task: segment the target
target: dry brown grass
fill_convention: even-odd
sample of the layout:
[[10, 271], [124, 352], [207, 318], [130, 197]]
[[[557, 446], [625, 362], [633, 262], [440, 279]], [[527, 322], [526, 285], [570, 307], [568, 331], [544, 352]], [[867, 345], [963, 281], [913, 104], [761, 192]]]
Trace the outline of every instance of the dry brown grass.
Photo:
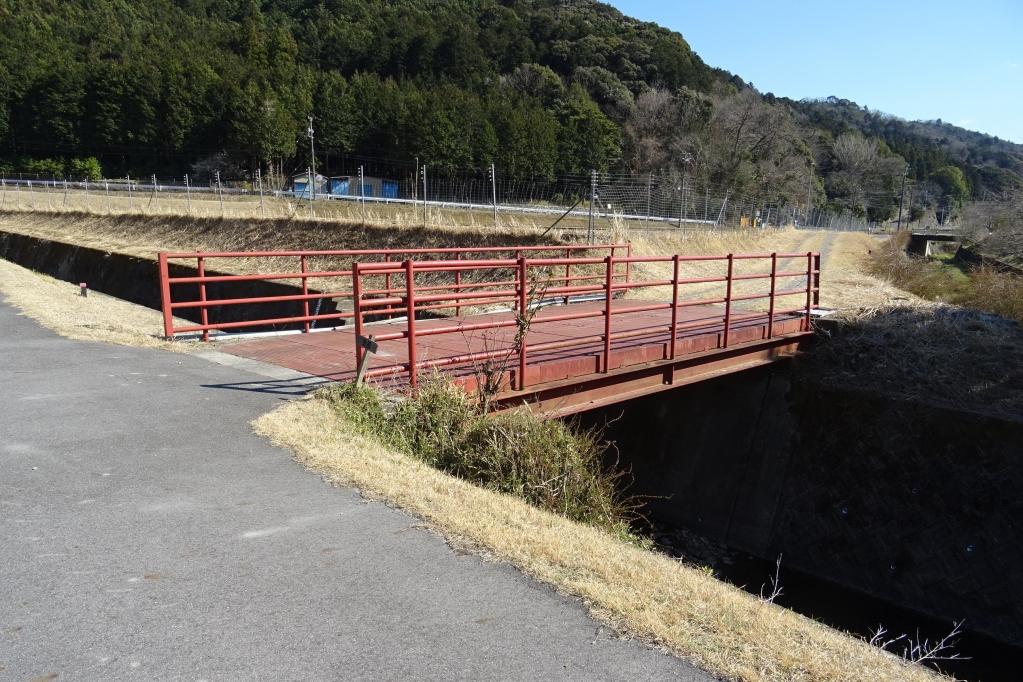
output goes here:
[[[134, 192], [130, 200], [127, 192], [113, 191], [105, 195], [101, 186], [88, 192], [72, 189], [65, 195], [63, 189], [23, 188], [17, 190], [8, 185], [0, 198], [0, 210], [28, 213], [80, 212], [109, 216], [121, 215], [183, 217], [206, 219], [263, 219], [292, 221], [365, 224], [387, 227], [432, 227], [535, 232], [546, 229], [558, 219], [561, 210], [553, 209], [551, 214], [499, 212], [496, 224], [490, 207], [475, 209], [430, 207], [426, 215], [421, 205], [368, 203], [364, 206], [358, 202], [345, 200], [319, 200], [311, 206], [309, 201], [285, 197], [264, 196], [261, 208], [258, 196], [225, 195], [222, 205], [215, 195], [193, 193], [190, 202], [183, 193]], [[588, 221], [587, 216], [573, 215], [562, 219], [556, 230], [585, 235]], [[600, 216], [597, 222], [598, 230], [605, 235], [612, 228], [616, 218]]]
[[[27, 211], [0, 212], [0, 229], [152, 259], [157, 251], [379, 248], [518, 245], [563, 243], [578, 238], [580, 233], [556, 230], [546, 234], [535, 229], [495, 229], [491, 226], [454, 223], [426, 228], [419, 224], [380, 224], [326, 220], [195, 217], [180, 215], [154, 215]], [[788, 230], [632, 230], [624, 221], [614, 221], [599, 235], [609, 241], [632, 241], [635, 255], [700, 255], [778, 251], [796, 253], [824, 250], [821, 305], [845, 310], [870, 309], [913, 297], [882, 278], [866, 273], [866, 259], [882, 242], [863, 233], [834, 233]], [[208, 263], [209, 268], [227, 272], [238, 271], [257, 272], [281, 269], [280, 262], [219, 260]], [[724, 262], [684, 263], [680, 271], [684, 278], [723, 275]], [[682, 298], [709, 298], [724, 295], [724, 285], [704, 284], [683, 286]], [[663, 279], [670, 275], [669, 264], [643, 264], [634, 266], [637, 279]], [[671, 297], [669, 287], [634, 289], [629, 296], [663, 301]], [[736, 267], [737, 275], [768, 271], [766, 261], [738, 261]], [[343, 268], [351, 264], [343, 259], [324, 258], [310, 260], [310, 269]], [[736, 294], [767, 293], [764, 281], [736, 282]], [[795, 258], [779, 267], [802, 271], [806, 264]], [[794, 308], [800, 304], [798, 295], [781, 299], [779, 304]], [[797, 277], [780, 284], [781, 289], [796, 289], [802, 285]], [[763, 301], [740, 304], [743, 308], [761, 309]], [[322, 286], [329, 287], [339, 283], [321, 281]]]
[[144, 330], [162, 330], [162, 318], [159, 312], [93, 291], [86, 297], [80, 296], [77, 285], [54, 279], [0, 259], [0, 292], [6, 301], [47, 328], [67, 338], [89, 341], [99, 341], [124, 345], [157, 348], [178, 351], [189, 351], [196, 345], [188, 342], [167, 342], [155, 334], [148, 334]]
[[523, 231], [487, 230], [458, 225], [426, 228], [421, 225], [381, 225], [359, 222], [245, 218], [193, 217], [189, 216], [109, 215], [86, 213], [7, 212], [0, 212], [0, 230], [19, 233], [147, 258], [154, 258], [158, 251], [226, 251], [436, 247], [457, 245], [466, 247], [553, 242], [552, 237], [542, 241], [537, 234]]
[[[788, 230], [744, 231], [708, 231], [673, 233], [632, 233], [634, 252], [641, 255], [669, 254], [696, 255], [713, 255], [730, 253], [795, 253], [822, 252], [821, 306], [845, 311], [874, 308], [896, 301], [916, 298], [881, 278], [868, 274], [866, 266], [871, 251], [881, 243], [875, 238], [863, 233]], [[724, 275], [725, 263], [717, 261], [708, 263], [685, 263], [680, 266], [682, 277], [693, 278]], [[720, 284], [685, 285], [680, 293], [683, 297], [694, 298], [724, 297], [724, 285]], [[670, 276], [670, 265], [651, 264], [636, 266], [637, 276], [646, 279], [658, 279]], [[736, 281], [733, 291], [739, 295], [768, 292], [766, 280]], [[770, 264], [766, 261], [736, 261], [736, 274], [766, 274]], [[660, 300], [670, 299], [670, 290], [666, 288], [651, 288], [634, 291], [636, 297]], [[802, 271], [807, 267], [803, 257], [779, 262], [779, 269]], [[779, 291], [802, 289], [806, 281], [797, 277], [779, 282]], [[803, 301], [799, 295], [779, 298], [779, 307], [798, 307]], [[766, 301], [755, 301], [739, 304], [739, 308], [766, 309]]]
[[287, 404], [253, 423], [257, 432], [294, 451], [298, 461], [338, 485], [355, 485], [369, 496], [381, 498], [423, 518], [456, 544], [472, 546], [485, 555], [510, 562], [537, 579], [583, 599], [597, 617], [620, 630], [665, 648], [715, 674], [740, 680], [933, 680], [935, 675], [922, 668], [909, 665], [856, 639], [750, 595], [665, 556], [631, 545], [605, 532], [535, 508], [514, 497], [480, 488], [382, 446], [343, 423], [325, 400], [315, 399]]

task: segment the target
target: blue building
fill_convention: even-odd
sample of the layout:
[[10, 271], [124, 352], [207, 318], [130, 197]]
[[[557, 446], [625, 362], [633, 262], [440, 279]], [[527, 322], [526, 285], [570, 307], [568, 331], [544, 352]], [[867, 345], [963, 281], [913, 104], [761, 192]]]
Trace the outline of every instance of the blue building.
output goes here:
[[395, 199], [400, 198], [399, 185], [398, 181], [368, 176], [363, 176], [363, 184], [361, 194], [359, 190], [359, 176], [339, 176], [330, 178], [327, 184], [330, 196], [347, 197], [356, 197]]

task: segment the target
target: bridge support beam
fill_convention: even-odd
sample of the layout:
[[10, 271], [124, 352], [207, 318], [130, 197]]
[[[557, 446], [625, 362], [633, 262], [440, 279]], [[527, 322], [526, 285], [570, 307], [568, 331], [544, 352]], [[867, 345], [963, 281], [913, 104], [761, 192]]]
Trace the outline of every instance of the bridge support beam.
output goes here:
[[812, 338], [812, 332], [797, 332], [762, 340], [732, 345], [725, 349], [718, 348], [669, 359], [614, 369], [605, 374], [596, 374], [589, 378], [575, 378], [538, 385], [523, 392], [505, 393], [496, 397], [492, 404], [499, 409], [526, 404], [534, 411], [551, 418], [561, 417], [626, 401], [646, 395], [663, 391], [768, 364], [792, 357]]

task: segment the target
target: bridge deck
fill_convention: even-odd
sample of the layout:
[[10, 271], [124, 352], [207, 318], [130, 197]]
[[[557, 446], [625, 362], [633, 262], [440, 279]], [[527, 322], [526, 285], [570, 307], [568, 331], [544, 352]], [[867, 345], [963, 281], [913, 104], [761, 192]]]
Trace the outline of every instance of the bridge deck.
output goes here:
[[[573, 347], [529, 353], [526, 374], [529, 399], [542, 402], [545, 387], [559, 394], [564, 414], [579, 410], [594, 397], [579, 395], [565, 407], [565, 394], [588, 391], [585, 384], [596, 378], [654, 368], [696, 360], [696, 364], [712, 366], [714, 375], [775, 358], [779, 352], [764, 353], [764, 349], [794, 350], [793, 342], [806, 333], [805, 316], [794, 313], [775, 315], [773, 339], [767, 340], [768, 317], [765, 312], [731, 322], [729, 348], [723, 348], [723, 308], [712, 305], [679, 309], [679, 326], [675, 359], [669, 358], [670, 310], [630, 311], [651, 301], [614, 300], [611, 334], [662, 326], [663, 331], [652, 330], [630, 338], [616, 340], [608, 361], [608, 374], [602, 373], [601, 361], [603, 349], [604, 320], [602, 316], [542, 324], [543, 319], [569, 310], [579, 312], [604, 310], [605, 302], [552, 306], [538, 311], [526, 339], [526, 346], [556, 341], [595, 339]], [[224, 352], [289, 368], [335, 381], [349, 381], [356, 375], [355, 333], [350, 326], [327, 332], [294, 334], [225, 343], [221, 348]], [[506, 327], [482, 331], [449, 333], [416, 337], [417, 361], [449, 359], [483, 351], [510, 350], [507, 358], [499, 357], [513, 376], [517, 369], [517, 354], [513, 354], [515, 327]], [[380, 342], [378, 353], [370, 356], [369, 369], [408, 362], [408, 344], [405, 338]], [[416, 321], [417, 330], [515, 318], [511, 311]], [[475, 386], [475, 370], [470, 361], [443, 367], [441, 371], [470, 388]], [[405, 321], [383, 321], [366, 325], [364, 333], [381, 335], [405, 328]], [[370, 380], [385, 385], [406, 385], [405, 375], [376, 377]], [[524, 393], [508, 390], [502, 397], [509, 400]], [[657, 384], [672, 383], [671, 378], [662, 381], [663, 372], [658, 375]], [[645, 393], [657, 387], [647, 381]]]

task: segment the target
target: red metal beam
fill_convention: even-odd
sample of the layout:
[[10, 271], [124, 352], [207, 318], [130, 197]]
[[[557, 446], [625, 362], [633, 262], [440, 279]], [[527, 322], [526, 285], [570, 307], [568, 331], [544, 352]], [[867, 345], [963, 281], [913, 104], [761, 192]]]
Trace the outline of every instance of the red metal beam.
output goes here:
[[797, 332], [755, 342], [736, 344], [729, 348], [687, 354], [674, 360], [664, 360], [614, 369], [609, 372], [539, 384], [524, 392], [508, 391], [497, 396], [491, 404], [498, 410], [524, 405], [546, 417], [561, 417], [702, 381], [773, 362], [795, 355], [811, 335], [806, 332]]

